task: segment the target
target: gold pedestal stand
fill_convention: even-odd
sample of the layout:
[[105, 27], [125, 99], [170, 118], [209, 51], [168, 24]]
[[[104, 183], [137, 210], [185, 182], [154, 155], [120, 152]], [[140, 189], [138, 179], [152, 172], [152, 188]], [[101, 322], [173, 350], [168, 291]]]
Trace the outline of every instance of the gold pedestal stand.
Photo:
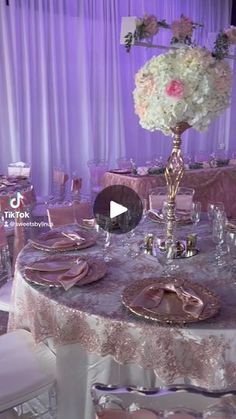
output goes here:
[[170, 252], [169, 254], [169, 249], [173, 248], [176, 242], [174, 237], [174, 233], [176, 221], [175, 212], [176, 201], [176, 197], [180, 182], [184, 174], [184, 162], [181, 153], [181, 135], [191, 126], [185, 122], [180, 122], [176, 127], [171, 129], [174, 135], [173, 142], [173, 146], [171, 154], [168, 159], [166, 168], [165, 172], [165, 176], [167, 187], [167, 210], [166, 233], [166, 243], [167, 257], [174, 258], [175, 256]]

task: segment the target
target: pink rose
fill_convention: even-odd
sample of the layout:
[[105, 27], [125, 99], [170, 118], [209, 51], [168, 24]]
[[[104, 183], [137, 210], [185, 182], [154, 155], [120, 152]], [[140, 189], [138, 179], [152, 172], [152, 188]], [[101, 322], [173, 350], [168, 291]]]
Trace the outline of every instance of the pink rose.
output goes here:
[[230, 42], [230, 43], [235, 44], [236, 44], [236, 27], [234, 26], [232, 26], [224, 32], [227, 36]]
[[154, 35], [158, 33], [159, 29], [159, 28], [158, 22], [156, 16], [152, 15], [145, 15], [143, 19], [143, 25], [142, 32], [144, 37], [149, 37]]
[[181, 19], [172, 23], [171, 27], [173, 34], [174, 37], [180, 40], [182, 40], [186, 38], [186, 37], [190, 37], [191, 38], [193, 30], [193, 27], [192, 22], [189, 18], [183, 17], [181, 17]]
[[181, 99], [183, 97], [185, 89], [185, 87], [183, 82], [179, 80], [171, 80], [167, 85], [165, 89], [166, 94], [177, 99]]

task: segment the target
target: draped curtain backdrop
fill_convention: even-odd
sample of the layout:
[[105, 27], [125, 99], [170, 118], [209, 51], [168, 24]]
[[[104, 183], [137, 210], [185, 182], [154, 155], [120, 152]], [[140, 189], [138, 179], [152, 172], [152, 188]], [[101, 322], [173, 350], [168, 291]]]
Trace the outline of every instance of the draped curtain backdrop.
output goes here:
[[[114, 166], [117, 158], [124, 155], [134, 158], [139, 165], [156, 156], [168, 157], [171, 143], [170, 139], [158, 132], [151, 133], [141, 128], [134, 112], [132, 93], [134, 86], [134, 75], [147, 59], [161, 51], [136, 47], [128, 54], [119, 42], [121, 21], [122, 16], [142, 16], [146, 13], [155, 15], [170, 22], [180, 17], [181, 12], [195, 21], [204, 23], [204, 28], [196, 31], [196, 40], [203, 45], [208, 45], [212, 34], [229, 26], [232, 4], [232, 0], [9, 0], [7, 5], [5, 0], [1, 0], [0, 9], [0, 171], [5, 172], [9, 162], [22, 160], [32, 165], [32, 177], [38, 192], [47, 193], [51, 182], [52, 168], [63, 165], [70, 174], [76, 169], [84, 180], [84, 189], [88, 187], [88, 176], [87, 161], [96, 158], [109, 160], [110, 167]], [[207, 133], [201, 134], [191, 129], [185, 134], [184, 152], [193, 155], [200, 151], [211, 152], [223, 143], [230, 152], [235, 151], [234, 136], [236, 129], [236, 119], [232, 117], [236, 102], [236, 82], [234, 88], [231, 108], [213, 123]], [[162, 30], [156, 39], [158, 43], [168, 45], [170, 38], [170, 32]]]

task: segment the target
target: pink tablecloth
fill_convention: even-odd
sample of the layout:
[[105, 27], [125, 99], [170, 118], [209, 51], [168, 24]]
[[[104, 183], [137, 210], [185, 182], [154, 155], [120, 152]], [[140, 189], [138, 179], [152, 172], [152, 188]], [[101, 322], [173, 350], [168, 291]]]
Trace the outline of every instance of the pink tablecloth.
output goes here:
[[[191, 187], [195, 189], [194, 201], [201, 201], [203, 211], [207, 211], [207, 204], [210, 202], [224, 202], [228, 217], [236, 217], [236, 201], [235, 197], [236, 193], [236, 166], [229, 166], [221, 168], [209, 169], [190, 170], [185, 172], [184, 177], [180, 186]], [[115, 185], [124, 185], [132, 188], [142, 198], [147, 198], [151, 189], [160, 186], [165, 186], [165, 179], [164, 175], [147, 175], [143, 176], [125, 175], [107, 172], [104, 176], [104, 187]]]

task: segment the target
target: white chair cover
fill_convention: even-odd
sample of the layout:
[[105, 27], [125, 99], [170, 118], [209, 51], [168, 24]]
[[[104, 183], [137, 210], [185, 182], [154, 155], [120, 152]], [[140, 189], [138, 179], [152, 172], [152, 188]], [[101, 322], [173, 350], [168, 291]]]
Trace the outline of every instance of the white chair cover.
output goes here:
[[0, 412], [4, 411], [32, 399], [46, 391], [55, 384], [56, 378], [56, 362], [54, 354], [48, 348], [45, 344], [41, 343], [36, 345], [31, 334], [24, 330], [18, 330], [0, 336], [0, 373], [1, 377], [0, 384]]
[[[194, 189], [190, 188], [188, 188], [180, 187], [177, 193], [176, 200], [176, 209], [179, 210], [183, 210], [190, 211], [192, 205], [194, 193]], [[150, 191], [149, 198], [149, 203], [150, 209], [160, 210], [163, 206], [163, 202], [167, 201], [167, 188], [165, 187], [160, 187], [154, 189]]]

